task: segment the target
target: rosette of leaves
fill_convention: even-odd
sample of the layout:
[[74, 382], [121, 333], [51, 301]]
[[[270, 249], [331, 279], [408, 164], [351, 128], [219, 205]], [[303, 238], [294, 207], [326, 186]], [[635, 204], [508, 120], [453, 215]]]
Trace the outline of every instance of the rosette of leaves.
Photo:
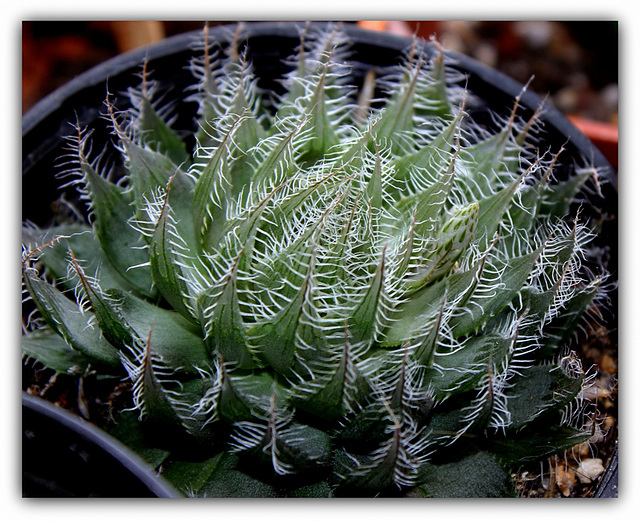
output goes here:
[[587, 391], [593, 379], [567, 347], [583, 316], [602, 295], [605, 275], [585, 268], [594, 231], [569, 212], [585, 184], [597, 181], [593, 168], [575, 168], [566, 180], [553, 179], [557, 152], [535, 148], [538, 114], [525, 121], [518, 116], [518, 99], [509, 117], [495, 116], [498, 129], [490, 132], [470, 120], [464, 108], [474, 99], [463, 91], [439, 47], [431, 54], [414, 44], [400, 64], [382, 72], [376, 80], [376, 99], [368, 99], [352, 85], [348, 39], [339, 27], [303, 28], [298, 53], [288, 59], [283, 94], [261, 92], [239, 32], [228, 46], [216, 47], [203, 32], [197, 57], [190, 63], [195, 82], [189, 99], [199, 104], [196, 135], [189, 139], [172, 129], [172, 114], [148, 71], [142, 71], [140, 86], [129, 91], [131, 108], [119, 111], [107, 98], [106, 113], [121, 160], [115, 167], [92, 147], [91, 129], [78, 128], [66, 174], [86, 200], [89, 219], [44, 229], [24, 228], [23, 285], [36, 310], [23, 336], [23, 353], [58, 372], [130, 382], [135, 409], [116, 414], [114, 432], [142, 454], [186, 495], [213, 497], [398, 495], [403, 496], [506, 496], [516, 494], [511, 475], [521, 464], [558, 453], [590, 437]]

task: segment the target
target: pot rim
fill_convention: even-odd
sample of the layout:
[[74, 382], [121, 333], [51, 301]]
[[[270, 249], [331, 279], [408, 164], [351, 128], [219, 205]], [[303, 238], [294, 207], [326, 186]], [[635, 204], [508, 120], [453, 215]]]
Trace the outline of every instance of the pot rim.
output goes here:
[[168, 481], [156, 473], [154, 469], [138, 455], [118, 440], [103, 430], [72, 412], [55, 405], [41, 398], [29, 394], [22, 391], [22, 407], [28, 409], [56, 422], [78, 434], [83, 438], [114, 458], [129, 472], [147, 487], [156, 497], [167, 498], [176, 498], [183, 497]]
[[[187, 50], [193, 46], [194, 38], [200, 31], [196, 30], [174, 35], [158, 42], [119, 54], [82, 73], [37, 102], [22, 118], [22, 133], [23, 137], [36, 127], [39, 123], [61, 107], [64, 100], [84, 89], [102, 83], [110, 77], [140, 65], [145, 59], [154, 60], [175, 53], [177, 49]], [[581, 131], [561, 112], [537, 94], [529, 90], [522, 93], [523, 85], [505, 74], [466, 55], [444, 49], [453, 66], [468, 74], [472, 74], [476, 79], [515, 98], [522, 92], [521, 105], [533, 111], [543, 106], [542, 118], [547, 128], [552, 128], [567, 138], [579, 151], [582, 155], [589, 158], [593, 165], [602, 169], [609, 182], [617, 189], [617, 181], [614, 170], [605, 157]], [[415, 42], [430, 53], [435, 52], [435, 45], [425, 40], [387, 33], [372, 31], [350, 24], [344, 24], [344, 30], [357, 44], [383, 47], [399, 52], [405, 51]], [[276, 36], [299, 39], [299, 30], [305, 22], [289, 21], [273, 22], [244, 22], [244, 39], [268, 36]], [[212, 41], [228, 42], [236, 24], [224, 24], [209, 28]], [[311, 22], [315, 27], [329, 22]]]

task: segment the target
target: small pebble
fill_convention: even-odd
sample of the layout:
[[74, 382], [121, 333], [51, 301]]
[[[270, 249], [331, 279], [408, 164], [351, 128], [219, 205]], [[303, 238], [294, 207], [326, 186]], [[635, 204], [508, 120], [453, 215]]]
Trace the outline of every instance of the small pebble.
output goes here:
[[569, 467], [559, 466], [556, 470], [556, 484], [560, 490], [563, 496], [568, 497], [570, 494], [576, 483], [575, 479], [576, 477], [574, 470]]
[[600, 362], [600, 367], [605, 371], [611, 374], [617, 374], [617, 364], [612, 357], [608, 354], [604, 354]]
[[589, 459], [582, 460], [577, 470], [577, 476], [581, 483], [585, 484], [590, 483], [604, 472], [604, 468], [602, 460], [598, 458], [591, 458]]
[[543, 21], [522, 21], [516, 23], [514, 28], [518, 34], [524, 38], [530, 46], [536, 49], [541, 49], [548, 45], [553, 33], [553, 26], [551, 23]]

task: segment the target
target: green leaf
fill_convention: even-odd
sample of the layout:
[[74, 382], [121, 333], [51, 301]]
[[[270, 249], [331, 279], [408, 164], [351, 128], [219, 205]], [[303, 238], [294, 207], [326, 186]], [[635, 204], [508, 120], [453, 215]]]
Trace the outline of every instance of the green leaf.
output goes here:
[[[252, 160], [251, 150], [264, 138], [264, 131], [260, 124], [254, 115], [245, 112], [246, 118], [242, 120], [234, 134], [233, 144], [231, 154], [233, 158], [230, 166], [229, 177], [231, 184], [229, 191], [229, 197], [233, 199], [237, 197], [248, 185], [253, 174], [254, 168]], [[238, 114], [244, 114], [240, 110]]]
[[197, 90], [197, 99], [199, 103], [197, 118], [197, 128], [195, 132], [195, 142], [204, 147], [216, 146], [220, 141], [219, 128], [216, 124], [221, 108], [221, 101], [222, 97], [219, 82], [224, 73], [222, 68], [217, 67], [218, 63], [215, 52], [212, 52], [211, 43], [207, 26], [203, 31], [205, 42], [202, 59], [202, 71], [198, 73], [198, 83], [194, 86]]
[[197, 299], [199, 319], [205, 336], [205, 341], [211, 353], [220, 356], [225, 362], [230, 363], [240, 368], [252, 368], [258, 365], [251, 350], [247, 344], [246, 327], [242, 320], [239, 301], [237, 281], [238, 268], [246, 251], [243, 249], [230, 271], [220, 283], [207, 289]]
[[165, 189], [169, 181], [179, 169], [167, 156], [148, 148], [139, 145], [121, 136], [121, 143], [124, 149], [125, 163], [128, 173], [127, 177], [133, 193], [133, 203], [138, 215], [147, 203], [147, 198], [159, 189]]
[[483, 140], [464, 148], [461, 154], [467, 168], [465, 175], [470, 179], [465, 181], [465, 187], [469, 194], [476, 197], [482, 197], [482, 194], [493, 193], [503, 182], [501, 172], [517, 172], [519, 157], [514, 157], [520, 150], [515, 144], [513, 133], [516, 113], [518, 106], [517, 99], [509, 119], [500, 131]]
[[171, 177], [166, 186], [165, 195], [167, 203], [170, 207], [175, 219], [175, 226], [180, 236], [190, 249], [196, 251], [198, 243], [193, 220], [194, 216], [193, 208], [195, 192], [195, 184], [191, 177], [178, 168]]
[[225, 211], [227, 203], [227, 192], [230, 186], [229, 171], [231, 158], [229, 150], [234, 135], [244, 116], [239, 116], [229, 128], [222, 141], [207, 159], [205, 165], [197, 165], [198, 177], [195, 187], [193, 201], [193, 215], [194, 231], [200, 245], [205, 249], [209, 246], [215, 246], [223, 229], [226, 220]]
[[310, 132], [310, 138], [303, 146], [300, 151], [300, 161], [305, 164], [311, 164], [325, 155], [327, 151], [339, 141], [334, 128], [335, 124], [335, 118], [332, 118], [329, 113], [328, 101], [326, 98], [326, 76], [331, 62], [327, 62], [323, 71], [318, 79], [313, 92], [308, 102], [306, 113], [306, 122], [302, 130]]
[[304, 473], [313, 475], [330, 464], [332, 448], [331, 436], [322, 430], [303, 424], [291, 421], [291, 416], [286, 412], [278, 414], [272, 402], [269, 414], [257, 421], [240, 422], [236, 424], [237, 429], [234, 434], [234, 451], [241, 452], [247, 462], [251, 462], [252, 466], [257, 464], [260, 469], [275, 476]]
[[408, 465], [411, 471], [416, 469], [413, 463], [408, 461], [407, 442], [401, 433], [399, 428], [394, 427], [392, 432], [387, 434], [387, 439], [374, 451], [366, 455], [358, 454], [351, 455], [351, 462], [346, 463], [346, 470], [339, 473], [344, 477], [341, 486], [375, 493], [386, 490], [397, 484], [397, 474], [407, 470]]
[[533, 330], [542, 326], [545, 318], [545, 316], [551, 305], [555, 296], [561, 280], [559, 280], [551, 289], [543, 292], [531, 287], [524, 288], [521, 294], [524, 308], [528, 310], [527, 319], [535, 319], [535, 324], [532, 324], [529, 329]]
[[470, 243], [474, 240], [479, 217], [479, 207], [477, 203], [471, 203], [470, 205], [457, 210], [445, 223], [438, 232], [437, 239], [432, 251], [427, 254], [425, 259], [415, 275], [407, 283], [408, 291], [415, 291], [434, 281], [450, 272]]
[[446, 120], [452, 117], [452, 109], [447, 82], [444, 50], [440, 45], [438, 55], [431, 58], [428, 71], [428, 80], [419, 84], [416, 93], [416, 97], [418, 101], [415, 108], [416, 114], [424, 118], [443, 118]]
[[444, 313], [444, 309], [447, 299], [447, 293], [445, 292], [443, 296], [440, 308], [433, 319], [432, 323], [429, 327], [429, 331], [416, 346], [412, 357], [425, 367], [430, 368], [433, 366], [434, 359], [439, 339], [442, 333], [441, 329], [443, 325]]
[[283, 461], [292, 465], [295, 470], [300, 473], [307, 472], [315, 473], [321, 468], [329, 464], [333, 446], [331, 436], [324, 431], [304, 424], [294, 424], [288, 426], [281, 434], [278, 440], [279, 445], [280, 456]]
[[511, 414], [511, 429], [518, 429], [533, 421], [539, 416], [549, 411], [557, 411], [571, 402], [582, 389], [583, 381], [583, 376], [570, 376], [558, 366], [550, 365], [536, 365], [522, 371], [509, 382], [517, 392], [512, 393], [512, 397], [507, 401], [508, 407]]
[[382, 443], [389, 437], [386, 432], [387, 424], [384, 420], [384, 416], [378, 404], [373, 404], [366, 406], [352, 417], [347, 418], [343, 427], [337, 436], [340, 443], [353, 452], [364, 453], [371, 451], [377, 446]]
[[378, 265], [374, 273], [365, 289], [349, 319], [349, 330], [352, 336], [353, 343], [358, 343], [372, 340], [375, 329], [378, 313], [379, 302], [383, 297], [386, 262], [386, 250], [383, 251]]
[[130, 345], [132, 340], [132, 335], [130, 330], [126, 327], [117, 311], [117, 306], [107, 298], [105, 298], [103, 291], [96, 283], [87, 277], [76, 259], [73, 251], [70, 251], [70, 263], [78, 278], [84, 294], [90, 304], [91, 309], [95, 315], [96, 319], [101, 331], [109, 342], [116, 348], [121, 351], [126, 345]]
[[329, 420], [335, 420], [344, 416], [347, 412], [347, 401], [350, 395], [356, 392], [354, 381], [359, 377], [353, 363], [354, 354], [350, 344], [345, 338], [345, 344], [337, 356], [325, 345], [315, 353], [310, 354], [305, 360], [305, 366], [309, 368], [311, 375], [295, 387], [297, 409], [309, 411], [316, 416]]
[[179, 459], [173, 460], [163, 472], [163, 477], [169, 481], [187, 496], [191, 496], [198, 495], [198, 493], [209, 480], [215, 481], [234, 469], [237, 463], [238, 457], [225, 452], [221, 452], [207, 459], [192, 461]]
[[141, 104], [139, 108], [139, 115], [137, 119], [137, 126], [144, 144], [155, 151], [166, 154], [177, 166], [189, 160], [185, 145], [180, 137], [165, 121], [158, 113], [154, 107], [150, 99], [146, 95], [141, 97]]
[[[301, 129], [306, 121], [303, 117], [295, 127], [287, 131], [283, 130], [276, 135], [272, 137], [273, 141], [272, 146], [266, 150], [264, 157], [259, 157], [257, 166], [252, 177], [252, 182], [258, 186], [264, 183], [271, 183], [279, 184], [288, 178], [290, 173], [294, 171], [295, 167], [293, 156], [295, 138], [299, 136]], [[255, 151], [259, 153], [262, 151]]]
[[455, 155], [447, 168], [440, 173], [429, 187], [423, 191], [399, 199], [396, 206], [405, 220], [409, 218], [413, 219], [416, 223], [414, 227], [416, 235], [428, 236], [432, 234], [432, 229], [438, 221], [439, 217], [445, 206], [453, 181], [454, 175]]
[[184, 440], [185, 430], [191, 437], [191, 441], [199, 443], [212, 443], [213, 437], [210, 429], [205, 429], [208, 418], [196, 409], [211, 386], [209, 381], [199, 376], [185, 381], [184, 376], [177, 373], [165, 364], [162, 359], [153, 353], [153, 332], [151, 330], [147, 339], [138, 339], [131, 348], [127, 358], [122, 359], [133, 385], [133, 395], [135, 406], [140, 412], [140, 418], [147, 422], [150, 435], [158, 428], [162, 429], [162, 433], [151, 439], [150, 445], [158, 444], [169, 447], [177, 441]]
[[320, 481], [312, 484], [302, 486], [288, 491], [287, 497], [294, 498], [329, 498], [333, 497], [333, 487], [326, 481]]
[[[543, 201], [542, 196], [548, 189], [549, 179], [553, 172], [553, 168], [558, 158], [559, 152], [552, 160], [542, 175], [531, 185], [522, 187], [519, 195], [518, 204], [514, 201], [511, 205], [509, 212], [510, 220], [515, 230], [527, 233], [531, 230], [542, 212]], [[527, 170], [532, 171], [538, 164], [538, 160]]]
[[253, 350], [268, 364], [280, 373], [287, 373], [293, 366], [295, 353], [297, 349], [296, 333], [302, 316], [302, 309], [307, 293], [306, 283], [298, 289], [296, 297], [279, 309], [275, 315], [268, 321], [257, 324], [248, 328], [247, 335]]
[[536, 185], [524, 187], [521, 192], [518, 207], [514, 202], [509, 210], [509, 215], [515, 231], [530, 232], [536, 220], [538, 210], [540, 202], [541, 188], [537, 183]]
[[[267, 293], [275, 287], [280, 294], [286, 298], [295, 299], [300, 289], [311, 283], [313, 272], [317, 272], [315, 264], [315, 253], [322, 236], [322, 232], [328, 218], [346, 197], [348, 192], [338, 191], [331, 202], [321, 207], [322, 213], [318, 215], [309, 204], [309, 199], [317, 195], [317, 191], [325, 188], [324, 184], [333, 174], [329, 174], [325, 178], [291, 197], [282, 205], [281, 209], [292, 214], [281, 214], [272, 220], [270, 216], [264, 219], [266, 225], [262, 230], [265, 234], [273, 233], [276, 237], [291, 224], [288, 221], [297, 210], [310, 216], [299, 230], [294, 240], [283, 247], [275, 248], [267, 253], [268, 259], [253, 279], [253, 288], [260, 288]], [[254, 227], [250, 232], [250, 240], [247, 250], [257, 244], [253, 241], [257, 231]], [[256, 212], [262, 212], [266, 201], [262, 201]], [[248, 232], [240, 225], [243, 235]], [[286, 281], [284, 288], [280, 287], [283, 281]], [[328, 192], [333, 195], [335, 191]]]
[[97, 362], [109, 365], [119, 365], [120, 360], [117, 351], [102, 335], [99, 329], [90, 323], [93, 313], [87, 311], [83, 313], [76, 302], [71, 300], [53, 286], [39, 278], [32, 268], [28, 268], [23, 271], [23, 280], [38, 310], [51, 329], [61, 335], [72, 348], [88, 358]]
[[434, 363], [438, 367], [428, 369], [424, 376], [424, 386], [428, 386], [433, 392], [436, 399], [441, 399], [453, 393], [458, 393], [471, 390], [486, 372], [488, 367], [505, 359], [513, 340], [496, 334], [486, 333], [475, 337], [470, 337], [464, 341], [464, 345], [452, 353], [435, 353]]
[[295, 59], [295, 68], [286, 76], [286, 91], [279, 105], [276, 115], [276, 119], [281, 119], [291, 114], [294, 109], [293, 106], [297, 100], [304, 97], [306, 91], [303, 82], [313, 71], [309, 63], [309, 51], [305, 49], [309, 42], [306, 41], [307, 29], [305, 28], [300, 34], [300, 43], [297, 49]]
[[585, 432], [568, 426], [551, 425], [548, 421], [544, 421], [540, 424], [534, 424], [514, 433], [510, 433], [508, 438], [504, 437], [491, 439], [486, 445], [488, 450], [494, 453], [496, 458], [513, 467], [523, 463], [540, 461], [549, 456], [560, 453], [586, 441], [593, 436], [593, 432], [589, 431]]
[[364, 163], [363, 159], [373, 144], [373, 140], [374, 132], [379, 121], [375, 120], [367, 130], [358, 135], [354, 141], [349, 141], [341, 144], [342, 153], [338, 157], [335, 163], [336, 170], [344, 170], [350, 173], [357, 172], [362, 168]]
[[375, 151], [375, 159], [374, 164], [369, 181], [368, 181], [365, 189], [366, 199], [372, 208], [377, 209], [382, 208], [383, 204], [383, 185], [382, 180], [383, 174], [382, 170], [381, 157], [377, 145], [374, 139]]
[[[447, 302], [459, 302], [459, 306], [464, 306], [473, 294], [482, 275], [486, 261], [486, 255], [470, 270], [453, 274], [447, 278], [436, 282], [409, 295], [405, 301], [398, 306], [394, 315], [394, 320], [386, 331], [382, 346], [387, 347], [400, 346], [413, 339], [417, 332], [421, 331], [424, 325], [433, 320]], [[443, 305], [443, 300], [446, 295], [447, 299]]]
[[[190, 295], [183, 273], [185, 269], [183, 261], [185, 257], [184, 250], [188, 248], [176, 230], [175, 222], [170, 214], [170, 210], [166, 200], [153, 233], [149, 247], [150, 253], [150, 263], [152, 279], [161, 294], [173, 308], [187, 318], [193, 318], [194, 310], [187, 304]], [[191, 260], [186, 254], [187, 262]]]
[[515, 193], [526, 173], [526, 172], [496, 193], [479, 201], [479, 213], [476, 234], [480, 242], [481, 247], [485, 248], [489, 246], [493, 240], [494, 236], [500, 225], [513, 199]]
[[264, 224], [262, 218], [265, 211], [273, 201], [278, 192], [286, 186], [286, 181], [275, 187], [258, 201], [250, 207], [238, 217], [228, 220], [225, 225], [223, 233], [224, 237], [232, 234], [235, 239], [232, 243], [236, 249], [229, 251], [226, 244], [222, 243], [220, 248], [223, 261], [238, 256], [242, 249], [252, 253], [255, 244], [254, 240], [259, 228]]
[[[312, 280], [313, 269], [315, 262], [315, 240], [312, 236], [315, 232], [313, 225], [297, 240], [293, 243], [291, 249], [286, 250], [286, 255], [277, 261], [274, 269], [282, 268], [286, 271], [285, 275], [280, 274], [274, 275], [274, 279], [289, 277], [292, 295], [277, 309], [272, 317], [248, 328], [247, 335], [251, 346], [265, 362], [281, 373], [286, 373], [292, 368], [296, 351], [298, 347], [297, 335], [306, 306], [311, 306]], [[305, 271], [303, 280], [299, 280], [300, 274], [292, 266]]]
[[483, 297], [477, 294], [472, 295], [469, 302], [465, 307], [467, 312], [452, 317], [451, 323], [454, 335], [458, 337], [469, 334], [482, 328], [489, 320], [495, 316], [516, 297], [529, 277], [540, 254], [541, 248], [529, 254], [511, 259], [504, 265], [504, 272], [501, 278], [501, 288], [488, 297]]
[[[424, 324], [432, 320], [439, 312], [442, 306], [442, 298], [447, 292], [448, 279], [436, 283], [416, 292], [398, 307], [394, 316], [394, 320], [386, 331], [382, 346], [387, 347], [401, 346], [414, 337]], [[452, 276], [459, 280], [461, 274], [457, 276]], [[468, 271], [464, 273], [473, 275]]]
[[509, 472], [504, 469], [495, 456], [486, 452], [479, 451], [465, 456], [458, 460], [439, 464], [427, 463], [420, 468], [419, 477], [421, 484], [407, 493], [405, 497], [458, 498], [493, 498], [516, 497], [515, 486]]
[[64, 224], [43, 230], [23, 229], [23, 243], [33, 249], [39, 249], [38, 259], [44, 266], [48, 274], [56, 280], [60, 287], [67, 289], [74, 289], [79, 281], [75, 278], [68, 278], [69, 257], [71, 249], [77, 258], [82, 260], [83, 269], [88, 276], [93, 279], [99, 278], [102, 287], [109, 288], [132, 289], [121, 276], [116, 273], [102, 251], [100, 245], [90, 226], [85, 224]]
[[569, 213], [570, 207], [574, 202], [578, 194], [588, 179], [593, 175], [593, 171], [585, 170], [576, 173], [567, 180], [557, 184], [548, 186], [543, 191], [542, 202], [540, 210], [540, 214], [552, 217], [565, 218]]
[[601, 279], [596, 280], [580, 289], [565, 303], [561, 313], [550, 322], [545, 328], [546, 333], [542, 341], [546, 349], [554, 351], [558, 348], [570, 342], [575, 333], [577, 327], [582, 320], [587, 310], [592, 304], [600, 291]]
[[527, 280], [540, 253], [540, 249], [529, 254], [511, 259], [505, 266], [495, 266], [498, 270], [503, 271], [501, 290], [492, 292], [489, 296], [478, 294], [476, 290], [479, 286], [486, 259], [481, 259], [473, 269], [467, 271], [456, 273], [445, 279], [423, 288], [410, 295], [408, 299], [398, 307], [394, 316], [394, 320], [386, 331], [383, 346], [396, 346], [405, 344], [426, 323], [435, 317], [442, 304], [443, 295], [446, 291], [448, 302], [459, 302], [460, 313], [454, 315], [449, 322], [456, 337], [470, 334], [484, 326], [514, 299]]
[[130, 374], [133, 384], [135, 401], [145, 415], [154, 421], [169, 425], [180, 425], [180, 418], [175, 406], [171, 392], [163, 386], [159, 376], [165, 372], [164, 364], [152, 355], [152, 348], [154, 341], [152, 331], [144, 342], [143, 351], [135, 362], [140, 364], [135, 374]]
[[23, 334], [21, 338], [23, 354], [38, 361], [47, 367], [59, 373], [81, 375], [85, 373], [92, 360], [84, 356], [80, 352], [73, 350], [62, 337], [54, 331], [43, 329], [31, 332], [27, 334]]
[[[422, 202], [424, 196], [435, 197], [439, 200], [447, 198], [453, 175], [453, 168], [454, 162], [459, 152], [453, 153], [453, 145], [455, 136], [458, 131], [465, 111], [460, 109], [454, 120], [431, 141], [416, 152], [403, 155], [394, 160], [392, 164], [396, 172], [396, 180], [411, 180], [412, 170], [416, 168], [426, 177], [435, 179], [435, 184], [441, 187], [430, 187], [426, 190], [427, 194], [417, 193], [409, 198], [421, 204], [427, 204]], [[440, 192], [439, 188], [447, 190], [444, 193]]]
[[161, 358], [166, 365], [175, 369], [179, 368], [187, 372], [194, 372], [198, 368], [209, 367], [210, 360], [199, 328], [176, 312], [163, 309], [123, 292], [112, 291], [107, 293], [113, 300], [119, 303], [119, 310], [124, 320], [137, 334], [141, 338], [146, 339], [153, 328], [153, 335], [152, 352]]
[[114, 272], [123, 277], [125, 281], [143, 295], [149, 297], [153, 297], [152, 283], [149, 265], [149, 253], [143, 248], [146, 244], [142, 237], [135, 229], [130, 226], [129, 221], [134, 215], [131, 206], [131, 200], [122, 189], [108, 181], [98, 174], [85, 159], [81, 157], [81, 166], [92, 201], [92, 211], [95, 218], [93, 226], [94, 232], [107, 259], [112, 266]]
[[407, 67], [404, 76], [390, 97], [384, 109], [379, 123], [376, 129], [376, 139], [380, 142], [388, 141], [394, 153], [400, 153], [402, 149], [399, 137], [414, 129], [414, 102], [419, 78], [422, 71], [422, 61], [411, 68]]
[[[241, 87], [238, 87], [229, 114], [236, 114], [244, 116], [241, 120], [238, 128], [234, 135], [233, 144], [238, 154], [245, 154], [258, 143], [264, 136], [264, 132], [257, 119], [253, 109], [248, 109], [249, 105], [247, 98], [247, 94], [242, 91]], [[237, 194], [243, 186], [250, 179], [244, 177], [237, 179], [232, 176], [232, 179], [234, 188], [233, 193]]]
[[284, 407], [288, 398], [288, 391], [274, 379], [268, 371], [256, 372], [230, 371], [222, 363], [222, 385], [218, 399], [217, 413], [231, 422], [254, 419], [256, 415], [263, 416], [269, 412], [270, 404], [270, 398], [273, 394], [276, 406]]
[[[316, 182], [311, 183], [303, 188], [296, 191], [277, 203], [278, 211], [274, 214], [270, 213], [267, 218], [261, 219], [268, 205], [272, 202], [278, 191], [286, 189], [287, 181], [276, 187], [258, 203], [254, 207], [248, 215], [240, 218], [231, 224], [237, 228], [233, 231], [238, 237], [239, 242], [253, 246], [253, 242], [249, 243], [256, 235], [258, 228], [266, 234], [272, 234], [276, 237], [282, 234], [290, 219], [298, 213], [307, 212], [313, 201], [321, 201], [325, 198], [335, 194], [343, 181], [338, 178], [339, 170], [334, 170]], [[304, 242], [312, 236], [317, 228], [323, 224], [324, 216], [314, 223], [310, 224], [304, 236], [276, 256], [272, 265], [276, 266], [286, 264], [286, 260], [292, 255], [293, 250], [300, 249]], [[325, 210], [325, 215], [338, 205], [347, 195], [339, 192]], [[248, 246], [246, 249], [251, 250]]]
[[[325, 97], [327, 101], [342, 97], [341, 89], [336, 89], [336, 94], [332, 93], [341, 76], [336, 70], [337, 61], [335, 56], [336, 52], [340, 52], [340, 43], [336, 40], [340, 30], [336, 29], [318, 34], [310, 34], [305, 27], [301, 33], [300, 42], [295, 58], [295, 69], [288, 73], [285, 80], [286, 91], [277, 108], [275, 120], [281, 120], [287, 117], [300, 115], [302, 109], [308, 109], [313, 106], [314, 102], [309, 93], [314, 93], [318, 90], [317, 85], [322, 79], [323, 88], [320, 94]], [[308, 85], [312, 82], [312, 87]]]
[[155, 446], [150, 443], [143, 423], [135, 412], [131, 411], [122, 411], [117, 417], [115, 423], [106, 426], [105, 430], [135, 452], [154, 468], [158, 467], [167, 459], [170, 454], [169, 450]]
[[281, 497], [275, 487], [237, 470], [215, 471], [207, 482], [199, 489], [197, 496], [205, 498], [274, 498]]

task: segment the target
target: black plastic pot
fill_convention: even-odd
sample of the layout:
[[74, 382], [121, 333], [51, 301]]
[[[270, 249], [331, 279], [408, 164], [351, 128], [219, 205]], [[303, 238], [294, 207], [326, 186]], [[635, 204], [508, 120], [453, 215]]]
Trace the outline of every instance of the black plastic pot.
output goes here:
[[[176, 129], [192, 131], [196, 105], [184, 100], [185, 89], [193, 81], [186, 67], [194, 52], [192, 48], [194, 33], [186, 33], [168, 39], [151, 47], [135, 50], [112, 59], [78, 77], [37, 104], [23, 118], [23, 218], [44, 226], [52, 217], [51, 204], [59, 195], [60, 181], [54, 178], [53, 173], [60, 170], [58, 158], [66, 153], [65, 138], [74, 134], [74, 124], [94, 128], [93, 142], [108, 148], [109, 141], [107, 123], [101, 116], [105, 111], [104, 101], [108, 91], [117, 108], [127, 108], [128, 101], [122, 94], [128, 87], [137, 85], [142, 63], [146, 57], [153, 77], [160, 85], [162, 91], [170, 87], [168, 98], [176, 101]], [[608, 268], [617, 280], [617, 184], [614, 171], [605, 158], [569, 120], [551, 106], [546, 105], [542, 118], [546, 130], [540, 138], [540, 150], [565, 148], [557, 168], [557, 177], [562, 178], [583, 157], [600, 170], [602, 178], [609, 181], [602, 186], [602, 194], [592, 194], [592, 205], [585, 205], [581, 212], [590, 214], [597, 219], [605, 218], [600, 245], [608, 251]], [[298, 24], [288, 22], [274, 23], [248, 23], [244, 33], [248, 41], [249, 57], [264, 89], [279, 90], [278, 81], [286, 71], [280, 60], [292, 53], [299, 42]], [[506, 115], [512, 110], [514, 99], [522, 90], [523, 86], [499, 72], [465, 56], [452, 54], [452, 66], [467, 75], [466, 86], [479, 102], [472, 106], [470, 116], [488, 126], [493, 126], [488, 109]], [[412, 43], [411, 39], [363, 30], [346, 23], [345, 28], [353, 43], [352, 59], [356, 83], [361, 82], [369, 68], [380, 68], [397, 63], [403, 53]], [[531, 92], [525, 92], [521, 99], [522, 116], [526, 118], [542, 105], [542, 98]], [[210, 29], [211, 39], [226, 45], [234, 32], [228, 25]], [[603, 485], [597, 493], [602, 497], [617, 497], [617, 489]], [[614, 331], [617, 314], [617, 298], [613, 293], [610, 317], [613, 325], [609, 329]], [[617, 455], [609, 471], [609, 483], [617, 482]], [[66, 189], [65, 198], [71, 201], [78, 197], [71, 189]], [[435, 47], [424, 42], [425, 49], [430, 54], [436, 52]]]
[[155, 497], [168, 498], [183, 497], [167, 481], [158, 475], [153, 468], [120, 442], [100, 429], [76, 415], [42, 399], [22, 393], [22, 451], [23, 497], [121, 497], [140, 498]]

